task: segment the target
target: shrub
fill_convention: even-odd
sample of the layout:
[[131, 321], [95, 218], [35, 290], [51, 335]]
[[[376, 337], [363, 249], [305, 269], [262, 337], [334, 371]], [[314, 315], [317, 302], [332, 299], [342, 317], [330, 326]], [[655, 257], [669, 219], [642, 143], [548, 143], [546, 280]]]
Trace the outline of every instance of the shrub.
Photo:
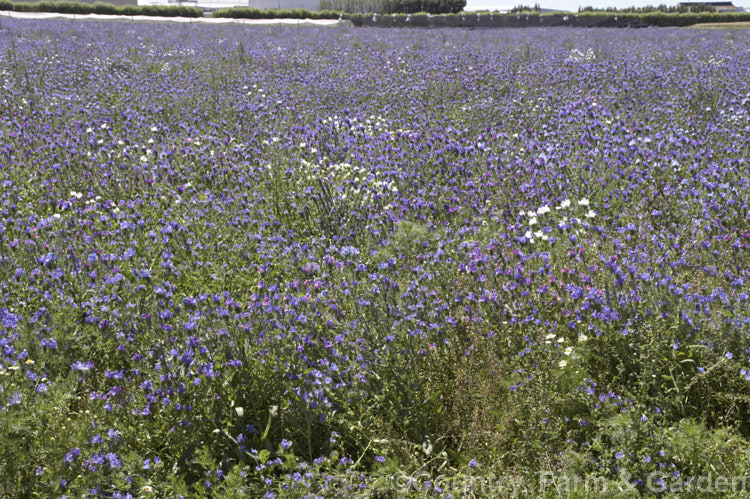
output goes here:
[[0, 10], [7, 10], [19, 12], [42, 12], [84, 15], [88, 14], [160, 16], [167, 17], [188, 17], [195, 18], [203, 16], [203, 12], [198, 8], [187, 6], [179, 6], [159, 5], [137, 6], [132, 5], [120, 6], [103, 2], [89, 3], [61, 1], [25, 2], [15, 2], [1, 1]]

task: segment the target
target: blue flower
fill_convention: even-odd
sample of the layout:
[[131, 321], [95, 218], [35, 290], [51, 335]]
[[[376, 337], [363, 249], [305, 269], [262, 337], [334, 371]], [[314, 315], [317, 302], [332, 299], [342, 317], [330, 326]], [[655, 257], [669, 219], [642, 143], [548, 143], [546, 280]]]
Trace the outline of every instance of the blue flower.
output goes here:
[[2, 324], [5, 328], [12, 329], [16, 328], [18, 323], [18, 318], [16, 314], [9, 312], [7, 308], [3, 308], [0, 312], [0, 316], [2, 321]]
[[76, 447], [76, 448], [71, 449], [68, 453], [65, 454], [63, 459], [65, 464], [69, 464], [71, 463], [78, 458], [81, 452], [81, 449]]

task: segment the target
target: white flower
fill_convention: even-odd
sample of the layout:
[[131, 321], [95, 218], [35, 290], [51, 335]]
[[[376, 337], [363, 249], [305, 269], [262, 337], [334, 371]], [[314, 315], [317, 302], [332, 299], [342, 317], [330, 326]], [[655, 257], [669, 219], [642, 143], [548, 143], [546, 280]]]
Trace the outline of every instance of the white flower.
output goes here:
[[70, 191], [70, 195], [71, 197], [75, 197], [77, 199], [81, 199], [83, 195], [84, 194], [74, 191]]
[[524, 235], [525, 238], [530, 241], [533, 242], [533, 234], [530, 232], [532, 231], [526, 231], [526, 233]]
[[572, 353], [573, 349], [572, 347], [567, 347], [564, 352], [565, 355], [570, 355]]
[[108, 127], [109, 126], [105, 123], [104, 123], [101, 125], [101, 129], [107, 129]]
[[544, 233], [541, 231], [536, 231], [534, 234], [534, 236], [538, 238], [542, 238], [544, 237]]
[[534, 215], [529, 221], [529, 225], [532, 226], [536, 224], [538, 220], [537, 219]]
[[545, 339], [550, 340], [555, 339], [556, 337], [556, 335], [551, 333], [545, 337]]
[[585, 214], [586, 218], [592, 218], [596, 216], [596, 213], [592, 210], [591, 209]]
[[563, 368], [567, 365], [567, 361], [565, 360], [561, 360], [558, 364], [559, 367]]
[[560, 207], [564, 209], [569, 207], [571, 205], [571, 201], [568, 199], [565, 200], [560, 203]]
[[578, 338], [580, 342], [583, 342], [587, 340], [589, 338], [584, 334], [580, 334]]
[[542, 215], [551, 211], [549, 206], [545, 205], [544, 205], [537, 210], [536, 214], [538, 215]]
[[88, 128], [87, 128], [86, 132], [90, 134], [93, 133], [93, 129], [90, 127]]
[[150, 129], [151, 132], [158, 132], [158, 128], [156, 126], [152, 126]]
[[582, 199], [578, 201], [578, 205], [581, 206], [589, 206], [589, 202], [588, 198], [582, 198]]

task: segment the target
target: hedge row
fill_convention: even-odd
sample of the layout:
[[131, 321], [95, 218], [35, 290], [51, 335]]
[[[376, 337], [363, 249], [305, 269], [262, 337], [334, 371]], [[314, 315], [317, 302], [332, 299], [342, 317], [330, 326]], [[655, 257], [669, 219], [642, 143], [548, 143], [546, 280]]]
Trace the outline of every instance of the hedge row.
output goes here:
[[[428, 1], [458, 8], [458, 4], [465, 5], [465, 0], [380, 0], [387, 9], [413, 9], [418, 4], [423, 11], [416, 13], [405, 12], [395, 15], [390, 15], [393, 10], [386, 10], [380, 15], [353, 13], [342, 14], [333, 10], [312, 11], [304, 9], [257, 9], [241, 7], [214, 11], [213, 17], [252, 19], [288, 18], [297, 19], [347, 19], [357, 26], [433, 26], [500, 27], [561, 26], [613, 27], [636, 26], [687, 26], [704, 23], [750, 22], [750, 12], [724, 13], [713, 12], [669, 13], [664, 12], [628, 13], [582, 12], [578, 14], [547, 14], [531, 13], [527, 14], [449, 13], [440, 15], [424, 10]], [[170, 17], [203, 17], [203, 12], [198, 8], [186, 6], [152, 5], [144, 6], [118, 6], [99, 2], [91, 4], [64, 1], [18, 2], [0, 0], [0, 10], [23, 12], [43, 12], [77, 14], [94, 14], [159, 16]], [[322, 0], [327, 1], [347, 1], [343, 0]], [[366, 0], [351, 0], [361, 2]]]
[[584, 20], [576, 19], [574, 15], [562, 14], [546, 15], [530, 14], [467, 13], [463, 12], [456, 14], [431, 15], [427, 13], [386, 15], [360, 14], [351, 14], [343, 16], [357, 26], [394, 27], [459, 27], [504, 28], [547, 27], [566, 26], [593, 27], [597, 26], [608, 27], [624, 26], [643, 27], [647, 25], [621, 20], [615, 23], [612, 16], [591, 17]]
[[[645, 13], [618, 13], [614, 16], [619, 20], [636, 20], [649, 26], [676, 27], [689, 26], [704, 23], [721, 23], [744, 22], [750, 21], [750, 12], [736, 12], [732, 13], [712, 12], [668, 13], [662, 12], [649, 12]], [[602, 17], [602, 12], [583, 12], [578, 15], [580, 20], [589, 17]], [[613, 17], [611, 13], [607, 17]]]
[[[350, 8], [355, 9], [359, 4], [363, 4], [364, 0], [320, 0], [322, 10], [314, 11], [303, 9], [263, 9], [240, 7], [216, 10], [212, 13], [212, 17], [243, 19], [268, 19], [279, 18], [302, 19], [336, 19], [340, 17], [353, 20], [361, 18], [373, 17], [373, 10], [367, 10], [366, 13], [355, 10], [344, 9], [346, 3], [351, 1]], [[380, 2], [381, 6], [387, 4], [386, 10], [376, 12], [380, 15], [391, 14], [395, 12], [412, 13], [408, 10], [404, 11], [392, 10], [398, 1], [404, 3], [404, 0], [386, 0]], [[465, 0], [438, 0], [456, 11], [447, 12], [459, 12], [465, 5]], [[425, 16], [429, 13], [436, 13], [422, 9], [413, 11]], [[333, 4], [338, 1], [338, 8], [328, 8], [329, 4]], [[377, 4], [379, 0], [374, 0], [369, 2], [371, 6]], [[416, 3], [420, 1], [424, 4], [426, 0], [408, 0]]]
[[688, 26], [701, 23], [718, 22], [739, 22], [750, 21], [750, 12], [730, 13], [703, 12], [699, 13], [665, 13], [661, 12], [639, 13], [621, 13], [583, 12], [579, 14], [570, 14], [562, 13], [548, 14], [530, 13], [526, 14], [454, 13], [434, 15], [423, 12], [414, 14], [376, 15], [372, 13], [340, 13], [332, 10], [312, 11], [301, 9], [288, 10], [241, 8], [216, 10], [212, 15], [216, 17], [246, 19], [295, 18], [296, 19], [347, 19], [357, 26], [400, 27], [439, 27], [443, 26], [458, 27], [527, 27], [542, 26], [605, 27]]
[[320, 0], [320, 9], [331, 10], [352, 13], [375, 13], [382, 14], [405, 13], [416, 13], [423, 12], [432, 14], [455, 13], [461, 12], [466, 5], [466, 0]]
[[383, 12], [383, 8], [384, 0], [320, 0], [319, 7], [322, 10], [328, 10], [349, 13], [362, 13], [362, 14], [378, 12]]
[[404, 27], [471, 27], [504, 28], [553, 26], [584, 27], [645, 27], [649, 26], [672, 27], [688, 26], [703, 23], [725, 23], [750, 21], [750, 12], [728, 13], [705, 12], [701, 13], [620, 13], [616, 15], [599, 13], [585, 12], [577, 15], [561, 13], [541, 15], [537, 13], [521, 14], [460, 13], [458, 14], [430, 15], [423, 13], [409, 15], [405, 14], [378, 16], [358, 14], [350, 14], [343, 16], [357, 26]]
[[140, 6], [131, 5], [119, 6], [103, 2], [89, 3], [62, 1], [18, 2], [12, 2], [5, 0], [0, 0], [0, 10], [20, 12], [35, 12], [77, 14], [81, 15], [96, 14], [138, 16], [189, 17], [194, 18], [203, 17], [203, 12], [198, 8], [187, 6], [154, 5]]
[[246, 19], [273, 19], [277, 18], [282, 19], [338, 19], [342, 14], [329, 10], [312, 11], [305, 9], [263, 9], [240, 7], [224, 9], [217, 10], [212, 13], [212, 17], [223, 18]]
[[704, 12], [717, 12], [712, 3], [698, 3], [692, 2], [688, 5], [681, 3], [676, 6], [669, 6], [662, 4], [655, 6], [651, 5], [640, 7], [629, 7], [620, 9], [613, 7], [608, 7], [604, 9], [595, 8], [590, 6], [579, 8], [578, 13], [582, 12], [633, 13], [646, 13], [657, 12], [680, 13], [695, 12], [693, 13]]

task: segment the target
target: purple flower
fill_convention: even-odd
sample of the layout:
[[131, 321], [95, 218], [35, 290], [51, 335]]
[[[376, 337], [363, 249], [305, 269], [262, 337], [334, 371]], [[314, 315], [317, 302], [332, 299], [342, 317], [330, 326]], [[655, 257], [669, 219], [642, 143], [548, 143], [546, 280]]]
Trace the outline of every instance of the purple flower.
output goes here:
[[0, 312], [1, 323], [5, 328], [12, 329], [16, 328], [18, 323], [18, 318], [16, 314], [9, 312], [7, 308], [3, 308]]
[[19, 392], [14, 392], [9, 398], [7, 404], [8, 406], [12, 406], [17, 405], [21, 403], [21, 393]]
[[71, 449], [68, 453], [65, 454], [63, 459], [64, 463], [69, 464], [76, 460], [79, 456], [81, 452], [81, 449], [76, 447], [76, 448]]
[[111, 469], [117, 468], [120, 468], [122, 464], [120, 460], [116, 454], [114, 453], [107, 453], [106, 456], [107, 461], [108, 460]]

